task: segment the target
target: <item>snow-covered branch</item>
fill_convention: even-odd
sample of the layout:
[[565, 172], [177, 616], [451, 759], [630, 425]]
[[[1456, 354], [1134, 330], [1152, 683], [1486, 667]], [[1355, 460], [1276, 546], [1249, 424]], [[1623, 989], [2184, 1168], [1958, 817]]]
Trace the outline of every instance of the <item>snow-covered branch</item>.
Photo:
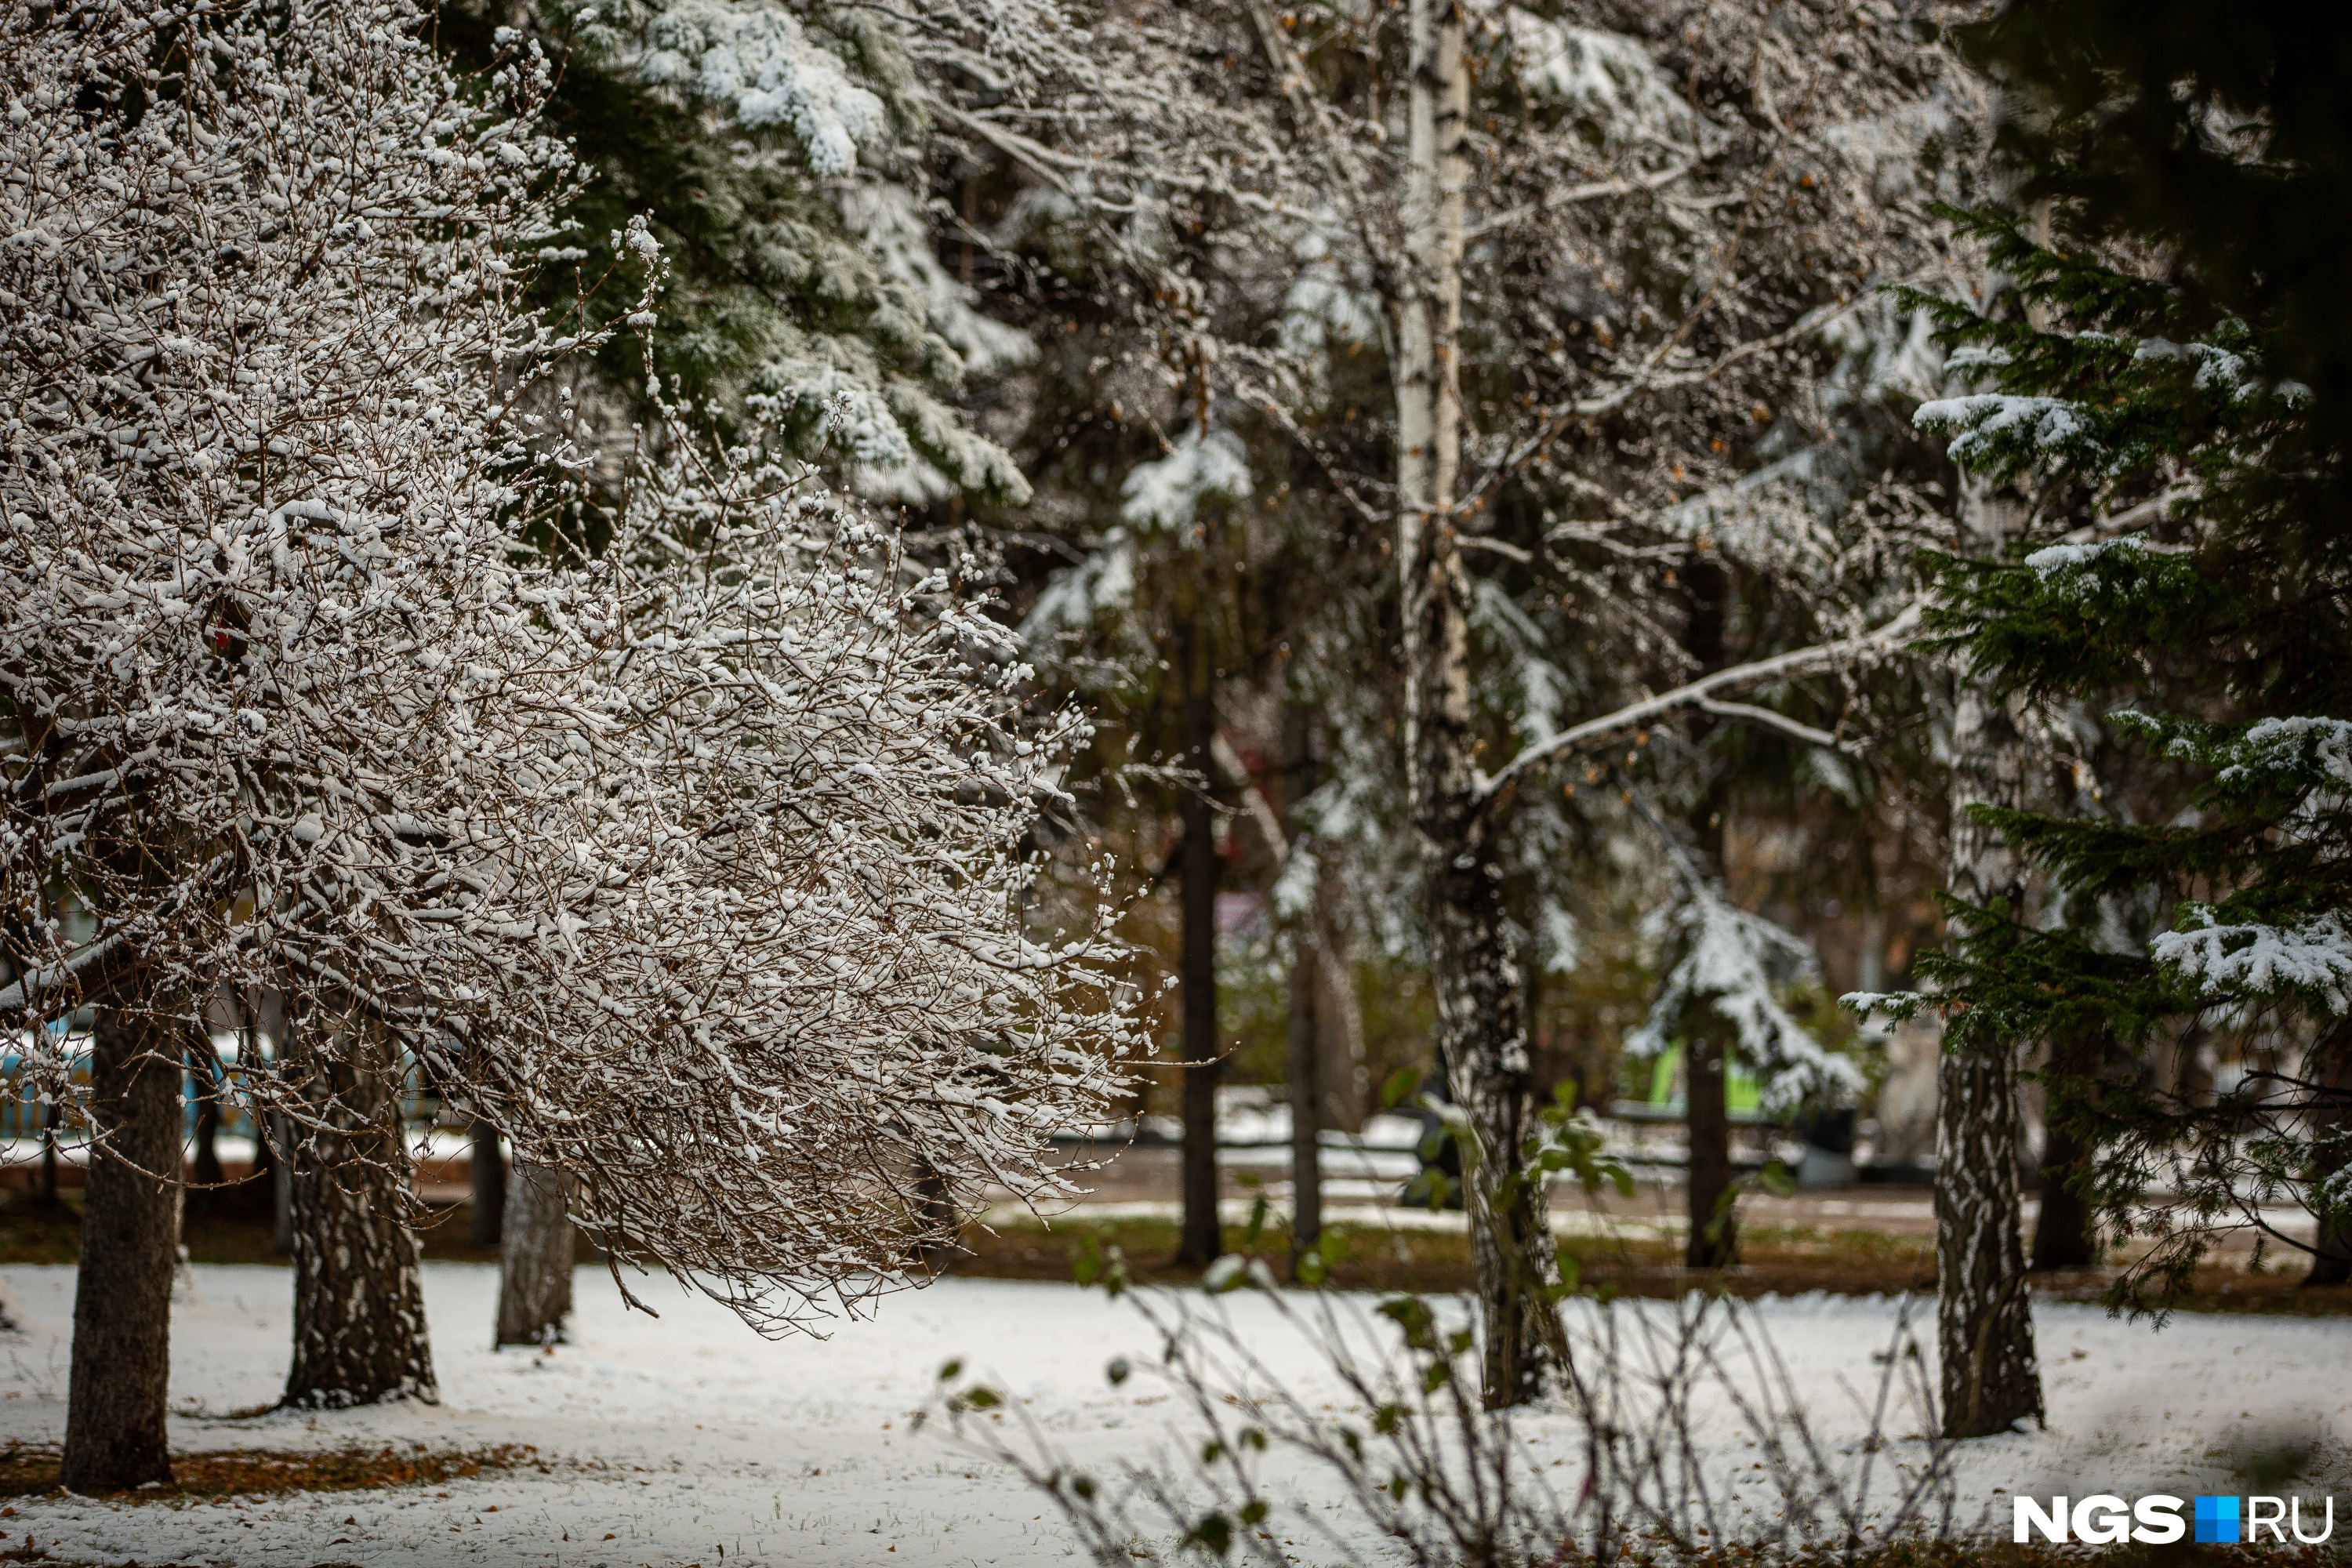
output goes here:
[[1836, 747], [1837, 738], [1775, 714], [1765, 720], [1766, 710], [1720, 700], [1719, 694], [1805, 678], [1892, 654], [1920, 636], [1925, 603], [1916, 601], [1884, 625], [1869, 632], [1732, 667], [1571, 727], [1520, 752], [1496, 773], [1478, 780], [1475, 797], [1482, 803], [1493, 801], [1504, 787], [1528, 771], [1689, 706], [1707, 709], [1756, 721], [1766, 721], [1810, 743]]

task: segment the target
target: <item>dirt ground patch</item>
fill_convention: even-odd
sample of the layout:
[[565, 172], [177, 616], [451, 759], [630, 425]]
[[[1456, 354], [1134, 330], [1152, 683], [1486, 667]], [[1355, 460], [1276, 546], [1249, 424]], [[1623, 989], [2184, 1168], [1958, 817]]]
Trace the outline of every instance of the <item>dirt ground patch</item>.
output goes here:
[[[420, 1445], [387, 1445], [311, 1451], [239, 1449], [174, 1456], [173, 1481], [116, 1495], [114, 1500], [137, 1503], [436, 1485], [518, 1468], [549, 1469], [533, 1447], [511, 1445], [462, 1450], [435, 1449]], [[0, 1453], [0, 1498], [25, 1498], [58, 1492], [59, 1455], [55, 1446], [10, 1443]], [[14, 1508], [0, 1508], [0, 1519], [14, 1517]]]

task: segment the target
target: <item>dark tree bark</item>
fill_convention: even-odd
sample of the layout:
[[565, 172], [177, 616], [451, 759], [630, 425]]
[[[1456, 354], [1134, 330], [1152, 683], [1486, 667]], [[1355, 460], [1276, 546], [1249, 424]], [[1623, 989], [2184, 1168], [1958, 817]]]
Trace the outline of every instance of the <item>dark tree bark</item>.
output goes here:
[[[298, 1063], [306, 1056], [308, 1103], [292, 1153], [291, 1204], [295, 1293], [293, 1360], [282, 1404], [293, 1407], [341, 1408], [408, 1398], [436, 1400], [419, 1274], [418, 1239], [404, 1221], [405, 1151], [402, 1148], [394, 1051], [373, 1023], [289, 1020]], [[310, 1053], [299, 1035], [310, 1028], [329, 1026], [344, 1030], [330, 1050]]]
[[2098, 1258], [2092, 1205], [2075, 1186], [2095, 1150], [2066, 1127], [2053, 1121], [2048, 1129], [2040, 1167], [2040, 1205], [2029, 1265], [2030, 1272], [2083, 1268], [2094, 1266]]
[[[1948, 1040], [1939, 1068], [1937, 1184], [1938, 1326], [1945, 1437], [1960, 1438], [1999, 1434], [2043, 1413], [2022, 1246], [2013, 1059], [2019, 1042], [1994, 1040], [1961, 1044]], [[1973, 815], [1977, 805], [2021, 806], [2026, 801], [2024, 749], [2014, 715], [2005, 704], [1988, 699], [1964, 673], [1958, 689], [1951, 742], [1949, 889], [1964, 904], [1981, 908], [2001, 900], [2022, 912], [2022, 868], [2000, 834]], [[2014, 510], [1971, 486], [1964, 489], [1960, 521], [1980, 555], [1998, 558], [2015, 523]], [[1953, 921], [1957, 940], [1971, 935], [1968, 920]]]
[[1203, 1267], [1222, 1251], [1217, 1206], [1215, 1089], [1219, 1079], [1215, 959], [1215, 902], [1220, 871], [1212, 803], [1204, 790], [1214, 775], [1213, 751], [1215, 731], [1213, 634], [1205, 623], [1207, 595], [1197, 586], [1181, 606], [1175, 647], [1181, 683], [1181, 742], [1184, 766], [1196, 773], [1202, 784], [1184, 793], [1180, 805], [1181, 992], [1182, 1073], [1181, 1225], [1177, 1262]]
[[568, 1319], [572, 1308], [574, 1233], [567, 1205], [572, 1178], [566, 1173], [545, 1166], [517, 1164], [501, 1247], [500, 1288], [494, 1347], [566, 1342]]
[[1727, 1100], [1728, 1029], [1721, 1018], [1702, 1004], [1694, 1007], [1685, 1021], [1685, 1055], [1686, 1120], [1689, 1140], [1686, 1195], [1689, 1224], [1685, 1263], [1692, 1268], [1716, 1269], [1731, 1266], [1738, 1257], [1737, 1218], [1731, 1202], [1733, 1188]]
[[270, 1197], [273, 1219], [273, 1249], [281, 1256], [291, 1256], [294, 1249], [295, 1222], [295, 1131], [289, 1120], [281, 1113], [269, 1117], [269, 1131], [272, 1146]]
[[217, 1207], [226, 1180], [216, 1147], [222, 1122], [219, 1080], [208, 1053], [193, 1047], [188, 1053], [187, 1065], [197, 1096], [193, 1152], [190, 1163], [191, 1201], [205, 1211]]
[[1320, 963], [1314, 942], [1304, 932], [1299, 937], [1289, 976], [1290, 995], [1287, 1031], [1289, 1096], [1292, 1116], [1292, 1176], [1294, 1201], [1291, 1256], [1294, 1278], [1300, 1259], [1318, 1245], [1321, 1226], [1319, 1135], [1324, 1120], [1323, 1044], [1318, 1008], [1321, 985]]
[[[2348, 1123], [2352, 1123], [2352, 1026], [2340, 1026], [2320, 1043], [2327, 1063], [2311, 1115], [2315, 1152], [2308, 1190], [2315, 1192], [2342, 1171], [2352, 1155], [2346, 1146]], [[2311, 1265], [2300, 1287], [2314, 1288], [2342, 1285], [2352, 1280], [2352, 1216], [2339, 1212], [2321, 1212]]]
[[47, 1107], [43, 1124], [41, 1164], [37, 1197], [39, 1205], [46, 1209], [60, 1205], [57, 1136], [62, 1121], [62, 1107], [55, 1102]]
[[2097, 1073], [2105, 1053], [2097, 1041], [2053, 1048], [2043, 1077], [2048, 1090], [2045, 1107], [2045, 1136], [2039, 1169], [2040, 1207], [2030, 1256], [2029, 1271], [2037, 1272], [2089, 1268], [2097, 1261], [2096, 1230], [2092, 1205], [2082, 1186], [2096, 1149], [2079, 1133], [2062, 1105], [2068, 1094], [2087, 1091], [2092, 1086], [2084, 1081]]
[[178, 1247], [177, 1173], [180, 1156], [180, 1058], [174, 1026], [101, 1007], [94, 1025], [90, 1116], [99, 1135], [87, 1171], [74, 1321], [68, 1417], [59, 1482], [75, 1493], [110, 1493], [172, 1479], [166, 1434], [170, 1299]]
[[267, 1136], [260, 1117], [253, 1118], [254, 1138], [254, 1156], [247, 1180], [238, 1187], [242, 1204], [250, 1208], [270, 1205], [274, 1194], [276, 1181], [276, 1162], [271, 1142]]
[[912, 1249], [912, 1259], [934, 1277], [944, 1276], [971, 1253], [960, 1241], [961, 1217], [951, 1198], [948, 1183], [928, 1162], [921, 1168], [915, 1184], [917, 1217], [926, 1237]]
[[[1287, 1063], [1291, 1112], [1293, 1210], [1291, 1261], [1295, 1279], [1302, 1259], [1317, 1247], [1321, 1231], [1320, 1131], [1327, 1119], [1329, 1089], [1326, 1081], [1326, 1045], [1321, 1005], [1324, 979], [1320, 950], [1321, 910], [1311, 910], [1307, 924], [1295, 933], [1295, 953], [1288, 980]], [[1285, 710], [1282, 787], [1285, 832], [1292, 854], [1300, 848], [1302, 829], [1295, 805], [1317, 786], [1317, 765], [1313, 752], [1313, 713], [1293, 703]]]
[[470, 1240], [475, 1247], [500, 1246], [507, 1201], [507, 1172], [497, 1128], [486, 1121], [476, 1118], [470, 1128], [469, 1174], [471, 1188]]
[[[1687, 1235], [1685, 1264], [1693, 1268], [1719, 1269], [1737, 1262], [1738, 1249], [1727, 1096], [1734, 1036], [1710, 999], [1700, 999], [1683, 1020], [1688, 1159], [1686, 1189]], [[1730, 580], [1719, 557], [1708, 551], [1693, 551], [1683, 562], [1682, 581], [1687, 608], [1683, 644], [1696, 678], [1721, 670], [1727, 663], [1725, 626]], [[1689, 723], [1692, 747], [1710, 771], [1706, 786], [1691, 807], [1688, 823], [1701, 874], [1720, 880], [1724, 870], [1724, 810], [1728, 802], [1723, 781], [1709, 762], [1706, 744], [1715, 724], [1706, 714], [1696, 714]]]

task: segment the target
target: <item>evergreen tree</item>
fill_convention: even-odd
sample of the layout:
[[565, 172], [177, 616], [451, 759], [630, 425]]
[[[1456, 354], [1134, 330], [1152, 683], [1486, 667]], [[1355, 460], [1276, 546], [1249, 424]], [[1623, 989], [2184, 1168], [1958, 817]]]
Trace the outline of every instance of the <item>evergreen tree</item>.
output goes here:
[[[2097, 1147], [2078, 1178], [2108, 1229], [2156, 1238], [2116, 1290], [2136, 1304], [2183, 1285], [2221, 1230], [2253, 1229], [2264, 1241], [2307, 1247], [2264, 1217], [2266, 1205], [2299, 1201], [2319, 1222], [2315, 1279], [2343, 1278], [2348, 1206], [2346, 1063], [2352, 1055], [2352, 914], [2346, 906], [2352, 753], [2347, 447], [2352, 428], [2352, 314], [2339, 279], [2352, 207], [2352, 127], [2340, 89], [2352, 52], [2352, 18], [2289, 6], [2021, 0], [1972, 35], [1969, 45], [2023, 109], [2005, 136], [2021, 175], [2015, 205], [1969, 220], [2024, 309], [1996, 312], [1931, 301], [1955, 357], [1986, 389], [1923, 406], [1921, 425], [1954, 433], [1951, 455], [1984, 480], [2014, 482], [2029, 503], [2016, 542], [2003, 553], [1948, 560], [1942, 626], [1988, 697], [2021, 697], [2048, 713], [2076, 703], [2111, 752], [2084, 790], [2095, 812], [1980, 808], [2048, 891], [2040, 919], [2014, 895], [1953, 908], [1958, 942], [1927, 967], [1944, 989], [1954, 1050], [2006, 1052], [2032, 1040], [2059, 1046], [2045, 1074], [2053, 1121]], [[2219, 1048], [2242, 1069], [2209, 1094], [2192, 1058]], [[2117, 910], [2154, 908], [2159, 930], [2144, 940], [2118, 939]], [[2050, 760], [2087, 775], [2091, 746], [2059, 741]], [[2111, 1042], [2135, 1067], [2110, 1071]]]

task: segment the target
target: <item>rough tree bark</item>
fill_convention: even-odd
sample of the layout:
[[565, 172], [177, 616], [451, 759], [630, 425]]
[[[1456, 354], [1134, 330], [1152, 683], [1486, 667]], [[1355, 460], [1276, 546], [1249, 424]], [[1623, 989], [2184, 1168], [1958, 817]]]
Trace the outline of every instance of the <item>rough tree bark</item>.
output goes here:
[[469, 1128], [469, 1176], [471, 1191], [469, 1239], [475, 1247], [494, 1247], [501, 1245], [508, 1184], [506, 1166], [497, 1129], [488, 1121], [477, 1118]]
[[[1198, 1268], [1213, 1260], [1223, 1249], [1218, 1222], [1215, 1093], [1219, 1076], [1215, 958], [1215, 903], [1220, 869], [1207, 782], [1216, 776], [1213, 752], [1215, 737], [1214, 642], [1203, 585], [1195, 580], [1180, 598], [1175, 652], [1181, 685], [1180, 742], [1184, 765], [1202, 782], [1183, 793], [1180, 804], [1181, 993], [1182, 1074], [1181, 1226], [1177, 1262]], [[1188, 569], [1205, 570], [1197, 560]]]
[[[2000, 1433], [2044, 1413], [2027, 1287], [2018, 1179], [2018, 1127], [2013, 1069], [2016, 1042], [1994, 1041], [1969, 1049], [1948, 1037], [1938, 1078], [1937, 1181], [1938, 1320], [1944, 1436], [1957, 1439]], [[2000, 834], [1972, 815], [1978, 805], [2020, 806], [2026, 798], [2024, 746], [2011, 706], [1989, 700], [1964, 672], [1957, 690], [1951, 744], [1949, 891], [1973, 907], [2005, 899], [2015, 910], [2023, 900], [2022, 868]], [[2015, 527], [2012, 510], [1969, 485], [1964, 490], [1961, 521], [1980, 556], [1997, 557]], [[1971, 935], [1964, 918], [1954, 921], [1954, 939]]]
[[1412, 815], [1422, 854], [1440, 1054], [1480, 1145], [1467, 1195], [1483, 1331], [1485, 1397], [1494, 1405], [1521, 1404], [1540, 1391], [1548, 1239], [1531, 1185], [1509, 1181], [1519, 1167], [1530, 1074], [1491, 816], [1477, 795], [1469, 671], [1469, 584], [1460, 552], [1454, 509], [1463, 439], [1458, 355], [1468, 159], [1464, 146], [1470, 73], [1461, 0], [1412, 0], [1409, 10], [1408, 176], [1403, 205], [1407, 268], [1395, 306], [1394, 392], [1398, 409], [1398, 558], [1402, 595], [1406, 753]]
[[515, 1168], [501, 1247], [500, 1286], [494, 1347], [565, 1343], [567, 1322], [572, 1305], [574, 1233], [568, 1208], [571, 1176], [548, 1167], [519, 1163]]
[[93, 1026], [90, 1116], [99, 1135], [87, 1172], [75, 1304], [67, 1425], [60, 1464], [60, 1484], [78, 1494], [110, 1493], [172, 1479], [165, 1428], [169, 1349], [169, 1306], [178, 1246], [177, 1167], [180, 1156], [180, 1046], [173, 1025], [101, 1006]]
[[[395, 1055], [380, 1028], [367, 1020], [288, 1020], [297, 1062], [308, 1056], [306, 1124], [294, 1128], [290, 1185], [294, 1276], [294, 1353], [282, 1404], [292, 1407], [339, 1408], [410, 1398], [434, 1403], [437, 1397], [422, 1300], [417, 1237], [404, 1221], [405, 1156], [401, 1142]], [[332, 1051], [311, 1052], [300, 1036], [312, 1028], [344, 1030]]]
[[[1735, 1033], [1707, 998], [1702, 998], [1683, 1019], [1688, 1156], [1686, 1268], [1707, 1269], [1728, 1268], [1738, 1260], [1737, 1216], [1731, 1209], [1734, 1192], [1727, 1099], [1728, 1073], [1734, 1051]], [[1714, 674], [1727, 667], [1726, 613], [1730, 586], [1724, 563], [1711, 552], [1695, 549], [1683, 562], [1682, 579], [1687, 608], [1683, 647], [1693, 664], [1692, 678]], [[1724, 807], [1727, 803], [1721, 777], [1712, 772], [1689, 813], [1688, 825], [1702, 875], [1721, 880], [1724, 871]], [[1705, 762], [1714, 720], [1700, 712], [1688, 721], [1692, 749]]]

